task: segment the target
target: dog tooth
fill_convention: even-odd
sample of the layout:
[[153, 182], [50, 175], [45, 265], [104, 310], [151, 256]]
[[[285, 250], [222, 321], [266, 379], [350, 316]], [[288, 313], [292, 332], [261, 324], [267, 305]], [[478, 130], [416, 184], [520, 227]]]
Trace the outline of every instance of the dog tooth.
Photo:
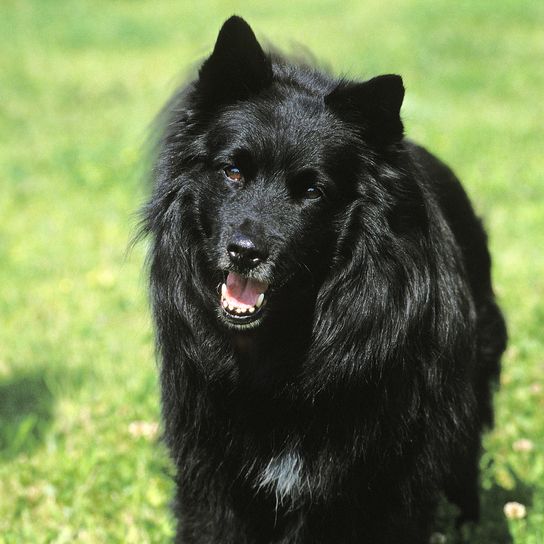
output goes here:
[[254, 313], [255, 311], [255, 307], [253, 306], [251, 307], [249, 307], [248, 310], [249, 313]]
[[239, 307], [238, 307], [235, 309], [236, 313], [241, 314], [243, 311], [243, 309]]
[[256, 308], [260, 308], [264, 300], [264, 293], [261, 293], [259, 296], [255, 305]]
[[223, 282], [221, 289], [222, 296], [224, 297], [226, 296], [227, 288], [226, 284], [224, 283]]
[[226, 308], [228, 307], [228, 303], [227, 300], [223, 300], [222, 303], [223, 307]]
[[234, 311], [234, 307], [230, 304], [228, 304], [228, 310], [230, 311]]

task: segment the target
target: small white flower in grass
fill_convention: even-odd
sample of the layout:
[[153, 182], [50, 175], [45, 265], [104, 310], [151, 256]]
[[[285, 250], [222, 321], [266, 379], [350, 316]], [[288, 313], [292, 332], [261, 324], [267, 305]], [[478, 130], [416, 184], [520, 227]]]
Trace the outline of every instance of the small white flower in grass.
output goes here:
[[26, 496], [29, 501], [33, 503], [37, 501], [43, 497], [42, 489], [36, 485], [32, 485], [26, 489]]
[[528, 439], [524, 438], [518, 440], [513, 443], [513, 450], [517, 452], [528, 452], [533, 450], [534, 449], [534, 445], [532, 441]]
[[532, 383], [530, 387], [530, 392], [535, 395], [538, 395], [543, 392], [542, 391], [543, 389], [541, 384], [539, 383]]
[[523, 504], [513, 501], [505, 504], [503, 509], [505, 516], [509, 519], [521, 519], [525, 517], [527, 513], [526, 508]]
[[154, 422], [134, 421], [129, 424], [128, 429], [129, 432], [133, 437], [138, 438], [142, 437], [149, 440], [153, 439], [157, 436], [158, 430], [158, 423]]
[[445, 535], [441, 533], [437, 532], [436, 532], [431, 535], [429, 542], [429, 544], [444, 544], [448, 541]]

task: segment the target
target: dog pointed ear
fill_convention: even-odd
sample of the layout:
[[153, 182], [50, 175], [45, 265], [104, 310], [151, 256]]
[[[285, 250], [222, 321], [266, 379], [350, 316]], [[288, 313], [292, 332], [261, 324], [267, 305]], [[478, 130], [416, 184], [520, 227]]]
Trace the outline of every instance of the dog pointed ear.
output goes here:
[[199, 89], [210, 105], [217, 105], [245, 99], [261, 90], [270, 84], [272, 80], [272, 69], [271, 62], [259, 44], [252, 30], [245, 20], [237, 16], [232, 16], [223, 25], [220, 31], [212, 54], [203, 64], [199, 73]]
[[402, 78], [397, 75], [382, 75], [362, 83], [342, 83], [325, 98], [325, 104], [343, 120], [358, 127], [361, 131], [364, 139], [370, 144], [378, 147], [382, 147], [400, 140], [403, 135], [403, 126], [400, 116], [400, 111], [404, 96], [404, 89]]

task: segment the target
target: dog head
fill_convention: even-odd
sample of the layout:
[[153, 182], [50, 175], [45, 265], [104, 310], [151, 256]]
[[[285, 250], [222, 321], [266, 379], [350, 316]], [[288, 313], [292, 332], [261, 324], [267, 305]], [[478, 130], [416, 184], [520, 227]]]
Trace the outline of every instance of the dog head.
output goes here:
[[246, 21], [234, 16], [223, 25], [211, 56], [203, 63], [198, 77], [168, 106], [168, 121], [157, 166], [157, 194], [148, 208], [151, 228], [162, 229], [160, 233], [185, 265], [178, 275], [192, 275], [193, 294], [203, 296], [223, 325], [239, 330], [259, 327], [271, 313], [281, 320], [307, 297], [313, 297], [338, 258], [355, 250], [350, 244], [350, 212], [364, 192], [368, 199], [381, 199], [379, 192], [360, 182], [375, 163], [375, 157], [402, 140], [403, 128], [399, 113], [405, 91], [400, 76], [381, 76], [362, 83], [339, 81], [303, 65], [294, 67], [277, 56], [265, 54]]

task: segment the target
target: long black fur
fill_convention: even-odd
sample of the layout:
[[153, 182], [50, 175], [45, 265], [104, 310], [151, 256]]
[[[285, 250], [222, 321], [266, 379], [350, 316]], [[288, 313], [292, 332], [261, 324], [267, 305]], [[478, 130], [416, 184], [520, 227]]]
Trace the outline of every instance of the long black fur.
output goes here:
[[[363, 83], [336, 79], [305, 65], [293, 65], [274, 53], [264, 53], [246, 22], [234, 16], [223, 25], [212, 55], [203, 63], [198, 78], [176, 94], [165, 110], [165, 122], [154, 169], [154, 192], [144, 211], [144, 231], [151, 235], [150, 269], [152, 302], [160, 360], [164, 435], [177, 471], [177, 541], [187, 544], [326, 543], [427, 543], [438, 496], [443, 493], [460, 508], [460, 522], [479, 518], [478, 469], [481, 430], [492, 423], [491, 392], [507, 337], [504, 322], [493, 296], [486, 236], [458, 180], [446, 166], [422, 148], [404, 138], [399, 112], [405, 91], [399, 76], [382, 76]], [[238, 228], [268, 248], [268, 258], [247, 275], [270, 283], [265, 316], [256, 328], [235, 329], [223, 320], [218, 287], [232, 266], [226, 248], [228, 237]], [[222, 171], [228, 164], [236, 164], [244, 174], [244, 185], [233, 187]], [[322, 198], [305, 198], [307, 184], [317, 184]]]

